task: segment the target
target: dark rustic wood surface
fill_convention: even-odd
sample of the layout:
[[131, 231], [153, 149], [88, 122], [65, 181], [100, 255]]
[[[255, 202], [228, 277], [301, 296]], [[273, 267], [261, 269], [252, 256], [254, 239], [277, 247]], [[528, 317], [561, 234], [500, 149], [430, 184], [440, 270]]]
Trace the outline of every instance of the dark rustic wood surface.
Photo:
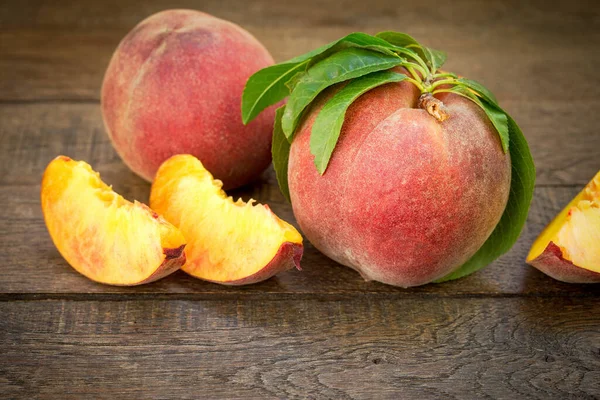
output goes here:
[[[0, 4], [0, 247], [2, 271], [0, 282], [0, 398], [325, 398], [346, 399], [448, 398], [553, 399], [600, 397], [600, 289], [598, 285], [567, 285], [553, 280], [523, 263], [529, 247], [542, 228], [600, 168], [600, 132], [597, 115], [600, 110], [600, 6], [595, 1], [542, 2], [460, 0], [441, 4], [384, 0], [358, 1], [175, 1], [23, 1], [11, 0]], [[290, 271], [251, 287], [233, 288], [202, 282], [179, 272], [155, 283], [133, 288], [107, 287], [89, 281], [71, 269], [56, 251], [46, 231], [39, 203], [39, 186], [44, 166], [59, 153], [87, 161], [126, 198], [147, 201], [150, 186], [127, 170], [113, 150], [103, 129], [99, 107], [99, 89], [110, 55], [124, 34], [143, 18], [159, 10], [175, 7], [199, 9], [241, 24], [263, 42], [279, 62], [354, 31], [402, 30], [449, 54], [448, 69], [485, 83], [521, 126], [527, 137], [537, 166], [537, 185], [528, 223], [515, 248], [487, 268], [459, 281], [410, 289], [401, 289], [362, 280], [355, 272], [331, 262], [307, 243], [301, 271]], [[271, 169], [253, 185], [230, 194], [268, 203], [277, 214], [293, 222], [291, 210], [278, 190]]]
[[598, 340], [598, 319], [600, 304], [588, 299], [541, 298], [461, 299], [452, 298], [408, 299], [356, 299], [334, 301], [304, 300], [265, 301], [248, 299], [203, 301], [173, 300], [89, 301], [17, 301], [0, 303], [2, 326], [6, 329], [0, 374], [4, 397], [66, 399], [126, 397], [131, 399], [154, 398], [194, 399], [201, 398], [254, 398], [411, 399], [436, 398], [445, 399], [592, 398], [600, 392], [600, 344]]

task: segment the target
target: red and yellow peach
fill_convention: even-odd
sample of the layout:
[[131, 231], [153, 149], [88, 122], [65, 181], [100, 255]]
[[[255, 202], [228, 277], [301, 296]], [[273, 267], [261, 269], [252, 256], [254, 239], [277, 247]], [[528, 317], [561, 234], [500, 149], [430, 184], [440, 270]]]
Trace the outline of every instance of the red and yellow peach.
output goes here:
[[59, 156], [52, 161], [45, 170], [41, 187], [41, 205], [47, 228], [54, 243], [61, 254], [73, 268], [90, 279], [102, 283], [116, 285], [136, 285], [155, 281], [179, 269], [186, 261], [184, 250], [186, 242], [181, 232], [159, 215], [143, 204], [138, 202], [131, 203], [116, 193], [100, 179], [99, 175], [85, 162], [73, 160], [64, 156]]
[[570, 283], [600, 283], [600, 171], [595, 176], [586, 186], [554, 219], [540, 234], [532, 246], [527, 258], [527, 262], [546, 274], [558, 280]]
[[299, 266], [303, 251], [302, 237], [294, 227], [277, 217], [267, 205], [255, 204], [253, 200], [246, 203], [241, 200], [235, 201], [221, 190], [222, 183], [218, 180], [214, 180], [210, 172], [205, 169], [200, 161], [191, 155], [176, 155], [164, 162], [159, 169], [151, 189], [150, 203], [151, 207], [180, 229], [187, 241], [186, 254], [187, 260], [182, 270], [197, 278], [227, 285], [239, 285], [255, 283], [269, 278], [278, 273]]
[[404, 287], [421, 285], [443, 277], [460, 267], [483, 245], [499, 221], [507, 203], [511, 178], [511, 162], [509, 154], [503, 152], [497, 132], [485, 113], [473, 102], [458, 95], [443, 93], [435, 96], [445, 104], [448, 117], [440, 121], [418, 106], [420, 91], [409, 82], [385, 84], [364, 94], [349, 107], [338, 143], [325, 173], [321, 177], [315, 167], [309, 145], [312, 126], [319, 111], [336, 88], [321, 94], [297, 130], [291, 148], [288, 171], [291, 200], [295, 216], [303, 232], [311, 243], [326, 255], [340, 263], [355, 269], [366, 279]]
[[256, 178], [271, 162], [270, 148], [274, 111], [271, 107], [246, 126], [242, 124], [240, 113], [242, 92], [246, 81], [255, 71], [273, 64], [272, 57], [259, 41], [236, 24], [194, 10], [167, 10], [151, 16], [140, 23], [124, 37], [112, 57], [104, 78], [101, 95], [102, 109], [105, 126], [117, 152], [131, 169], [146, 180], [151, 181], [161, 163], [174, 154], [189, 153], [200, 158], [208, 169], [229, 188], [241, 186]]

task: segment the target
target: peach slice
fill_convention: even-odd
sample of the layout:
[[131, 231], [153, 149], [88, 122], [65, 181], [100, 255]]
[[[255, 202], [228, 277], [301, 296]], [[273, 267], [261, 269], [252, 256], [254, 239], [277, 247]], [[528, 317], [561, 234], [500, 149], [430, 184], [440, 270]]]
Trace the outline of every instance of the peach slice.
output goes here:
[[185, 251], [187, 260], [182, 270], [195, 277], [220, 284], [239, 285], [255, 283], [269, 278], [279, 272], [296, 267], [300, 270], [299, 263], [303, 252], [302, 237], [294, 227], [277, 217], [267, 205], [255, 204], [254, 199], [246, 203], [240, 199], [235, 202], [221, 188], [223, 182], [214, 179], [198, 159], [190, 155], [176, 155], [165, 161], [159, 168], [151, 189], [150, 206], [182, 231], [188, 243]]
[[185, 262], [185, 238], [179, 230], [145, 205], [136, 201], [131, 203], [116, 193], [100, 179], [99, 175], [85, 162], [73, 160], [64, 156], [59, 156], [48, 165], [44, 174], [41, 189], [41, 201], [43, 213], [48, 230], [55, 245], [61, 254], [72, 267], [89, 279], [102, 283], [114, 285], [135, 285], [155, 281], [179, 269]]
[[528, 263], [550, 276], [558, 280], [571, 283], [600, 283], [600, 170], [583, 190], [569, 203], [541, 233], [534, 243], [527, 258]]

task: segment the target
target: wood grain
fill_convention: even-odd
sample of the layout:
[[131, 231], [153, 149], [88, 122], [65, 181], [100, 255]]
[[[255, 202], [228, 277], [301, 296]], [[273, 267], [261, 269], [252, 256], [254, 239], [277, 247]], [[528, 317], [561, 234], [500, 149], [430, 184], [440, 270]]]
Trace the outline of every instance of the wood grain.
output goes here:
[[[600, 5], [594, 1], [579, 0], [557, 3], [511, 0], [488, 2], [473, 0], [431, 3], [384, 0], [323, 2], [319, 0], [288, 2], [268, 0], [145, 0], [69, 1], [11, 0], [0, 3], [0, 245], [2, 276], [0, 280], [0, 399], [228, 398], [405, 399], [599, 399], [600, 387], [600, 285], [571, 285], [557, 282], [523, 263], [530, 245], [542, 228], [600, 168], [600, 140], [596, 115], [600, 105], [600, 51]], [[362, 280], [357, 273], [328, 259], [307, 243], [301, 271], [289, 271], [254, 286], [231, 288], [196, 280], [180, 272], [155, 283], [133, 288], [110, 287], [90, 282], [66, 264], [48, 237], [40, 209], [39, 186], [45, 165], [59, 153], [87, 161], [125, 198], [147, 201], [150, 186], [127, 169], [112, 148], [102, 125], [98, 96], [103, 74], [117, 42], [138, 22], [155, 12], [169, 8], [196, 8], [242, 25], [264, 43], [279, 62], [355, 31], [375, 32], [389, 29], [409, 32], [426, 44], [449, 52], [448, 69], [482, 82], [491, 89], [526, 133], [537, 167], [537, 185], [528, 221], [520, 240], [508, 254], [478, 273], [457, 281], [405, 290]], [[292, 212], [277, 188], [272, 169], [267, 171], [255, 184], [230, 194], [265, 202], [284, 219], [294, 222]]]
[[[34, 185], [39, 183], [45, 166], [57, 155], [64, 154], [77, 159], [85, 160], [100, 171], [106, 179], [125, 195], [135, 195], [130, 188], [139, 186], [143, 183], [125, 168], [114, 150], [104, 129], [99, 104], [52, 103], [48, 104], [0, 104], [0, 185]], [[600, 168], [600, 135], [596, 126], [596, 110], [600, 109], [600, 100], [586, 102], [542, 102], [535, 104], [527, 102], [507, 102], [506, 108], [519, 124], [528, 140], [536, 165], [538, 186], [551, 185], [584, 186]]]
[[[153, 283], [132, 288], [107, 286], [92, 282], [73, 270], [59, 254], [46, 231], [38, 198], [39, 186], [0, 186], [0, 238], [4, 251], [3, 277], [0, 281], [0, 298], [81, 298], [82, 294], [111, 298], [116, 294], [131, 296], [182, 298], [208, 299], [215, 298], [284, 298], [300, 296], [304, 298], [334, 298], [373, 295], [388, 297], [440, 296], [444, 297], [521, 295], [583, 297], [600, 297], [600, 287], [596, 285], [572, 285], [555, 281], [525, 264], [524, 260], [531, 244], [545, 225], [577, 192], [579, 188], [563, 187], [546, 187], [537, 189], [527, 225], [520, 239], [510, 252], [483, 270], [463, 279], [442, 284], [409, 289], [396, 288], [375, 282], [365, 282], [357, 273], [330, 260], [306, 242], [301, 271], [286, 271], [267, 281], [245, 287], [228, 287], [201, 281], [179, 272]], [[274, 212], [288, 220], [294, 222], [290, 207], [275, 189], [273, 174], [268, 174], [265, 181], [246, 192], [237, 192], [246, 198], [250, 196], [269, 203]], [[139, 201], [147, 198], [148, 184], [142, 183], [129, 189]]]
[[426, 44], [447, 51], [449, 55], [447, 69], [480, 81], [496, 94], [500, 101], [565, 101], [598, 99], [600, 92], [600, 81], [596, 67], [600, 62], [600, 32], [597, 28], [600, 18], [600, 8], [595, 1], [570, 1], [550, 6], [543, 0], [524, 2], [516, 0], [489, 3], [473, 0], [459, 0], [433, 6], [424, 3], [381, 0], [363, 2], [348, 0], [326, 4], [319, 0], [310, 0], [292, 3], [263, 0], [249, 2], [210, 0], [201, 2], [190, 0], [174, 3], [163, 0], [152, 0], [141, 3], [130, 1], [87, 2], [75, 4], [67, 0], [46, 2], [10, 0], [0, 8], [0, 100], [79, 99], [98, 99], [102, 77], [112, 53], [123, 36], [139, 22], [155, 12], [170, 8], [188, 8], [199, 9], [240, 24], [264, 43], [278, 61], [283, 61], [354, 31], [373, 33], [384, 30], [398, 30], [408, 32]]
[[[527, 133], [537, 165], [538, 181], [554, 184], [563, 182], [584, 182], [573, 186], [537, 186], [528, 224], [519, 241], [509, 253], [484, 270], [465, 279], [440, 285], [430, 285], [409, 290], [400, 289], [373, 282], [364, 282], [357, 273], [331, 261], [307, 243], [303, 263], [303, 271], [289, 271], [261, 284], [243, 288], [229, 288], [196, 280], [181, 272], [155, 283], [135, 288], [110, 287], [94, 283], [73, 271], [56, 250], [46, 231], [39, 202], [39, 184], [46, 164], [60, 154], [87, 161], [102, 174], [102, 178], [128, 199], [147, 202], [150, 186], [127, 169], [113, 149], [103, 127], [98, 104], [58, 104], [5, 105], [0, 107], [0, 188], [0, 238], [4, 247], [5, 275], [0, 282], [0, 293], [23, 296], [70, 297], [79, 293], [146, 295], [152, 296], [157, 293], [206, 298], [216, 295], [234, 297], [241, 295], [262, 296], [289, 295], [352, 296], [356, 293], [400, 296], [429, 295], [440, 296], [526, 294], [584, 296], [597, 296], [600, 292], [596, 286], [561, 284], [525, 265], [524, 260], [531, 244], [540, 231], [594, 174], [600, 149], [600, 137], [589, 134], [592, 128], [580, 119], [574, 105], [548, 105], [531, 108], [517, 106], [515, 116]], [[247, 199], [254, 198], [269, 205], [282, 218], [294, 222], [293, 213], [278, 189], [272, 168], [255, 184], [230, 194]], [[553, 110], [568, 122], [570, 143], [560, 143], [565, 131], [552, 130], [554, 119], [539, 118], [541, 110]]]
[[597, 316], [600, 312], [600, 303], [580, 299], [518, 299], [436, 299], [317, 301], [158, 301], [78, 302], [60, 301], [0, 303], [0, 322], [3, 334], [0, 338], [0, 392], [3, 398], [62, 399], [168, 398], [187, 399], [199, 398], [376, 399], [416, 398], [421, 399], [523, 399], [591, 399], [600, 394], [600, 334]]

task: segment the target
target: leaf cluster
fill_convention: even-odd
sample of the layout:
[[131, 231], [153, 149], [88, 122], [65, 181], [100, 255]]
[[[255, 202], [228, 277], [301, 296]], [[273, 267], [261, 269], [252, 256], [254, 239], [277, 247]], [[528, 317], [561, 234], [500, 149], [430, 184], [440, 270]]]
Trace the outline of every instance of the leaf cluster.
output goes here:
[[[512, 164], [510, 193], [507, 205], [499, 223], [488, 239], [473, 257], [457, 270], [438, 281], [455, 279], [472, 273], [490, 263], [510, 249], [520, 235], [526, 219], [533, 192], [535, 169], [526, 140], [517, 124], [499, 105], [494, 95], [480, 83], [438, 70], [446, 60], [446, 53], [422, 45], [406, 33], [387, 31], [374, 36], [356, 32], [288, 61], [265, 68], [252, 75], [247, 82], [242, 97], [242, 121], [247, 124], [266, 108], [280, 102], [288, 96], [287, 103], [277, 109], [273, 132], [272, 150], [273, 162], [280, 188], [285, 197], [290, 200], [287, 175], [289, 155], [295, 132], [304, 115], [318, 95], [331, 86], [344, 83], [343, 87], [330, 97], [319, 112], [313, 124], [310, 139], [310, 150], [319, 174], [325, 173], [341, 133], [346, 113], [351, 104], [364, 93], [381, 85], [409, 81], [419, 88], [422, 93], [433, 93], [450, 92], [467, 98], [482, 108], [498, 133], [503, 151], [510, 154]], [[400, 73], [398, 67], [403, 67], [408, 74]]]

